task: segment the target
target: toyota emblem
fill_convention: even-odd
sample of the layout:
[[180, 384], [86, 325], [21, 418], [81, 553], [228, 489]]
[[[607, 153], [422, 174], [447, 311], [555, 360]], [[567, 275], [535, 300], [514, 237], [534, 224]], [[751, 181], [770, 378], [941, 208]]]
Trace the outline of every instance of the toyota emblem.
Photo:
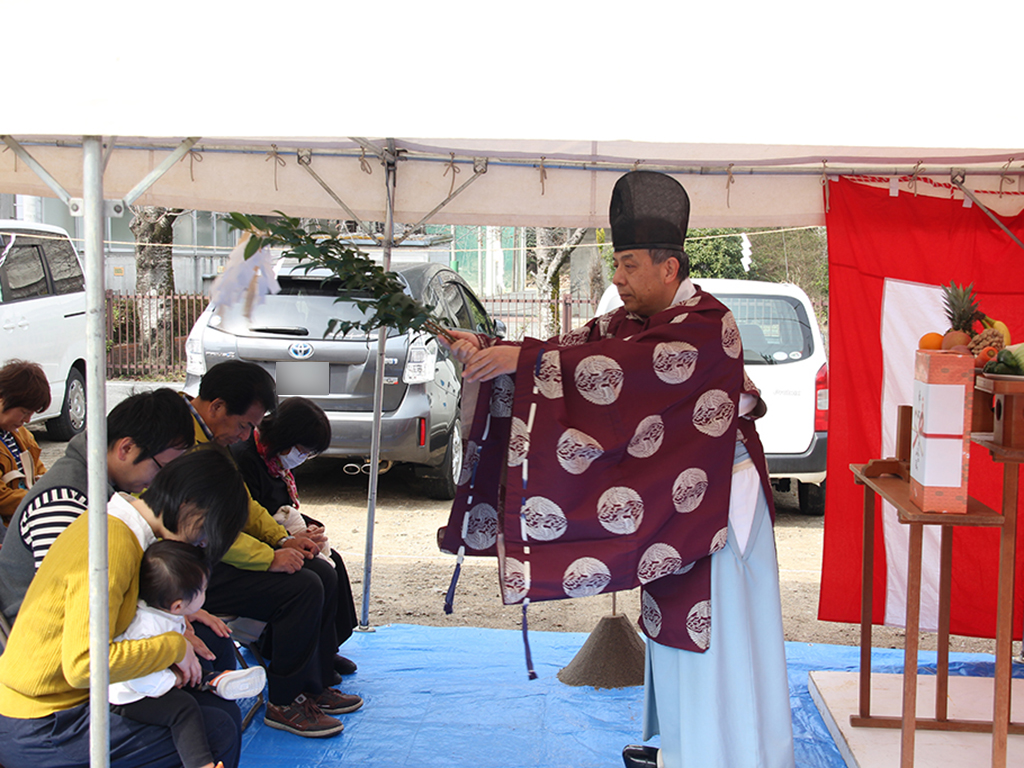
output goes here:
[[298, 360], [306, 360], [313, 356], [314, 350], [312, 345], [307, 342], [298, 342], [291, 344], [288, 348], [288, 352], [290, 356]]

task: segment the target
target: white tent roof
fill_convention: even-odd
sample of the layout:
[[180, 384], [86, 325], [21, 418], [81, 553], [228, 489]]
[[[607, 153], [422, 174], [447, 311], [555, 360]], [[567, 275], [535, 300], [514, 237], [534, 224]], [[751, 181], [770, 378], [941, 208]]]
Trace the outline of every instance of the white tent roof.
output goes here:
[[[628, 142], [395, 138], [394, 145], [399, 155], [394, 220], [416, 224], [473, 174], [474, 162], [486, 159], [486, 172], [429, 219], [433, 223], [571, 226], [607, 226], [607, 204], [615, 178], [634, 167], [674, 171], [692, 197], [692, 226], [824, 225], [823, 173], [910, 177], [916, 169], [930, 180], [917, 183], [918, 193], [949, 196], [950, 168], [966, 168], [968, 187], [978, 190], [1004, 190], [1011, 195], [984, 195], [985, 204], [1002, 213], [1016, 213], [1024, 203], [1017, 191], [1020, 164], [999, 175], [1012, 156], [1024, 157], [1024, 149], [942, 150], [895, 148], [644, 143]], [[309, 151], [309, 168], [363, 220], [382, 221], [385, 208], [383, 169], [373, 151], [387, 146], [385, 139], [251, 138], [203, 137], [136, 202], [174, 207], [268, 213], [278, 209], [295, 216], [350, 218], [298, 160], [299, 152]], [[122, 199], [182, 142], [182, 138], [117, 138], [103, 178], [106, 199]], [[81, 197], [81, 136], [13, 136], [74, 197]], [[0, 192], [50, 196], [54, 194], [32, 169], [9, 152], [0, 155]]]

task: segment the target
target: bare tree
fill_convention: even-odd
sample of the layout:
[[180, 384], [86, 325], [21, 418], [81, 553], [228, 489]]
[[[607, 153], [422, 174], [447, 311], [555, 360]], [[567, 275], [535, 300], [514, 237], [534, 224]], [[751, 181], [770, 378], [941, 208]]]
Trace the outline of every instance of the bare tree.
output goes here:
[[150, 206], [132, 206], [133, 217], [129, 226], [136, 239], [136, 292], [139, 296], [136, 306], [138, 318], [140, 352], [147, 360], [170, 362], [173, 345], [173, 307], [174, 279], [172, 257], [174, 221], [186, 211]]
[[546, 298], [547, 302], [541, 305], [541, 327], [548, 336], [561, 333], [560, 286], [560, 274], [574, 251], [586, 234], [587, 228], [577, 228], [573, 230], [566, 228], [547, 228], [537, 227], [535, 231], [536, 283], [538, 296]]

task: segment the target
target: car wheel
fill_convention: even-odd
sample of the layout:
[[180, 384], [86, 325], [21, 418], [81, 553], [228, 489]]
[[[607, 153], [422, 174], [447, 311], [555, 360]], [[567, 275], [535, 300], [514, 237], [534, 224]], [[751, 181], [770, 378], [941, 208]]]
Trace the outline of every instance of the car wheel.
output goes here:
[[440, 466], [421, 471], [420, 476], [423, 482], [423, 488], [425, 493], [429, 498], [441, 500], [450, 500], [455, 497], [462, 466], [463, 450], [461, 431], [461, 420], [457, 412], [449, 433], [444, 460]]
[[67, 441], [85, 429], [86, 415], [86, 393], [84, 376], [76, 369], [71, 369], [67, 381], [63, 405], [59, 416], [46, 422], [48, 435], [53, 439], [59, 441]]
[[824, 515], [825, 508], [826, 480], [819, 485], [800, 482], [798, 486], [799, 507], [801, 512], [808, 515], [819, 516]]

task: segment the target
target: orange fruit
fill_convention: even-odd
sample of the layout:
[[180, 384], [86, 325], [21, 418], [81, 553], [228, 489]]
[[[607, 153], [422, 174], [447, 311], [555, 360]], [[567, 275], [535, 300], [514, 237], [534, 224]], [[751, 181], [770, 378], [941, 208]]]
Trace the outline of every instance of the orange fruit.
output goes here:
[[920, 339], [918, 349], [924, 349], [937, 350], [942, 349], [943, 335], [936, 332], [930, 332], [923, 335]]

